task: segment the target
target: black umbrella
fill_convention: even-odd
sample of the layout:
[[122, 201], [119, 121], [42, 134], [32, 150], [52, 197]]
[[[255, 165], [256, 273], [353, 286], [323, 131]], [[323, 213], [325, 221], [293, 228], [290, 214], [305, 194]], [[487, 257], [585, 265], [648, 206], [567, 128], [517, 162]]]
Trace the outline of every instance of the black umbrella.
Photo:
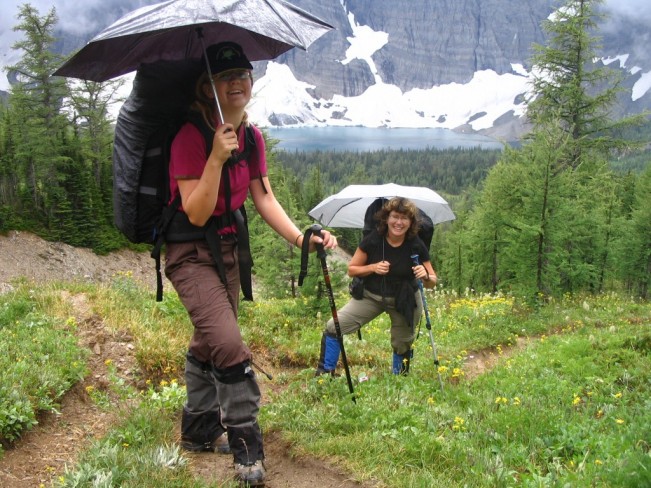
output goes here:
[[124, 16], [102, 31], [56, 71], [53, 75], [70, 77], [101, 82], [133, 71], [143, 64], [159, 61], [172, 61], [202, 58], [204, 51], [202, 40], [196, 33], [200, 30], [204, 42], [208, 45], [229, 41], [238, 43], [251, 61], [270, 60], [295, 47], [305, 50], [317, 39], [334, 27], [322, 20], [283, 0], [171, 0], [140, 8]]
[[[135, 10], [119, 19], [101, 32], [83, 48], [52, 74], [100, 82], [134, 71], [144, 65], [173, 61], [198, 60], [204, 59], [207, 68], [206, 46], [226, 41], [235, 42], [241, 46], [250, 61], [270, 60], [295, 47], [306, 50], [311, 43], [333, 28], [322, 20], [283, 0], [171, 0]], [[219, 118], [224, 121], [212, 77], [211, 83]]]

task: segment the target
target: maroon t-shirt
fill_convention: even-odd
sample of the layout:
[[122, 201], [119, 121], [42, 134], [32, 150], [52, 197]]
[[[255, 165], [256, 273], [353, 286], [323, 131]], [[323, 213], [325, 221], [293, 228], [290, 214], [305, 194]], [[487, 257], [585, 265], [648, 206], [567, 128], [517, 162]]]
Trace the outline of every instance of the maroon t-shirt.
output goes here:
[[[186, 123], [181, 128], [173, 140], [171, 148], [169, 169], [171, 201], [175, 198], [178, 192], [178, 179], [200, 179], [207, 161], [206, 148], [206, 142], [200, 130], [193, 123]], [[230, 209], [234, 210], [242, 206], [248, 195], [249, 184], [251, 180], [267, 175], [267, 168], [264, 139], [258, 127], [252, 126], [255, 140], [255, 147], [250, 153], [247, 159], [239, 162], [228, 169], [230, 177], [231, 197]], [[217, 203], [212, 215], [221, 215], [226, 212], [224, 178], [221, 179]], [[238, 129], [239, 151], [244, 151], [246, 132], [243, 125]]]

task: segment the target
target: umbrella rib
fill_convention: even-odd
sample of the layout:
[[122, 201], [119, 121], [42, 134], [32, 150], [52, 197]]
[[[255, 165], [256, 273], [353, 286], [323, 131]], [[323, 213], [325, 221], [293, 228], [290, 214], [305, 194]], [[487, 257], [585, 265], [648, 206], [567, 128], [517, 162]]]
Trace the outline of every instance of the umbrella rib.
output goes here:
[[325, 225], [329, 225], [329, 224], [340, 211], [346, 207], [358, 201], [364, 199], [360, 197], [353, 200], [352, 200], [349, 202], [347, 202], [339, 207], [337, 211], [337, 213], [336, 211], [330, 219], [329, 218], [328, 224], [323, 224]]
[[267, 0], [264, 2], [275, 12], [277, 16], [287, 27], [292, 33], [296, 39], [299, 39], [302, 45], [298, 46], [305, 51], [308, 49], [304, 46], [305, 43], [295, 30], [283, 17], [278, 11], [274, 5]]

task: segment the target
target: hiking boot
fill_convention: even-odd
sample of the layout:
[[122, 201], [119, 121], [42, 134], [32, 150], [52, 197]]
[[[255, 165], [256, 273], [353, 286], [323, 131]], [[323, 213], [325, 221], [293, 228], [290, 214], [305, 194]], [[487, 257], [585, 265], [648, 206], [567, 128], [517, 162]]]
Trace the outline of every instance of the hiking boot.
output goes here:
[[218, 437], [214, 443], [214, 451], [219, 454], [231, 454], [231, 450], [228, 441], [227, 433], [225, 432]]
[[244, 464], [234, 463], [234, 467], [236, 472], [236, 480], [240, 482], [240, 486], [247, 487], [262, 487], [265, 483], [265, 469], [262, 461], [259, 460], [252, 464]]
[[181, 440], [181, 447], [187, 451], [196, 452], [215, 452], [219, 454], [230, 454], [231, 452], [226, 433], [222, 433], [215, 441], [203, 443], [195, 442], [188, 440]]

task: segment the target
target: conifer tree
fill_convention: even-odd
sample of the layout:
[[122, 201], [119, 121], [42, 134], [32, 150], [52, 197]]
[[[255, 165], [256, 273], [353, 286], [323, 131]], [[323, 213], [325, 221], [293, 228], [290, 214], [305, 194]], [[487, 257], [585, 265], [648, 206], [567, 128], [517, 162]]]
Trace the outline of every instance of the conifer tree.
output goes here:
[[477, 207], [469, 218], [468, 228], [473, 238], [473, 250], [467, 253], [475, 270], [473, 276], [483, 289], [511, 289], [531, 295], [547, 295], [583, 291], [597, 292], [603, 289], [606, 278], [613, 275], [613, 235], [622, 219], [621, 204], [617, 196], [615, 177], [606, 165], [610, 154], [631, 144], [626, 140], [617, 138], [615, 129], [637, 122], [639, 117], [613, 121], [609, 117], [618, 89], [617, 80], [603, 67], [593, 64], [597, 40], [594, 34], [596, 16], [592, 8], [600, 1], [568, 0], [553, 19], [546, 21], [544, 27], [550, 35], [548, 45], [537, 46], [533, 64], [539, 73], [534, 82], [534, 99], [528, 104], [528, 115], [535, 125], [525, 145], [519, 150], [505, 152], [500, 162], [488, 175]]
[[533, 82], [534, 97], [527, 105], [527, 115], [536, 127], [558, 121], [562, 130], [568, 134], [573, 144], [568, 145], [565, 164], [575, 169], [594, 150], [600, 154], [631, 147], [631, 141], [617, 137], [622, 129], [639, 124], [644, 120], [644, 114], [614, 120], [611, 114], [621, 88], [620, 79], [616, 71], [595, 61], [598, 57], [596, 51], [600, 46], [600, 39], [597, 35], [597, 22], [605, 17], [596, 12], [603, 0], [568, 0], [551, 17], [543, 22], [543, 28], [548, 36], [546, 45], [533, 45], [534, 53], [532, 61], [536, 75]]
[[624, 230], [619, 237], [621, 253], [620, 261], [623, 278], [631, 292], [644, 299], [648, 299], [651, 294], [651, 164], [646, 169], [637, 180], [634, 194], [635, 200], [632, 206], [631, 217]]
[[42, 224], [48, 225], [57, 211], [51, 207], [61, 203], [63, 197], [60, 191], [59, 166], [65, 163], [61, 154], [61, 134], [65, 131], [67, 123], [60, 111], [61, 101], [66, 93], [64, 80], [55, 78], [50, 75], [60, 63], [60, 57], [54, 54], [51, 49], [55, 40], [51, 33], [58, 19], [53, 8], [43, 18], [28, 3], [19, 8], [18, 23], [14, 30], [23, 32], [24, 38], [12, 46], [20, 51], [24, 54], [17, 64], [6, 68], [16, 74], [19, 83], [12, 87], [9, 99], [10, 127], [15, 147], [13, 166], [20, 190], [27, 208], [21, 209], [24, 215], [30, 214]]

